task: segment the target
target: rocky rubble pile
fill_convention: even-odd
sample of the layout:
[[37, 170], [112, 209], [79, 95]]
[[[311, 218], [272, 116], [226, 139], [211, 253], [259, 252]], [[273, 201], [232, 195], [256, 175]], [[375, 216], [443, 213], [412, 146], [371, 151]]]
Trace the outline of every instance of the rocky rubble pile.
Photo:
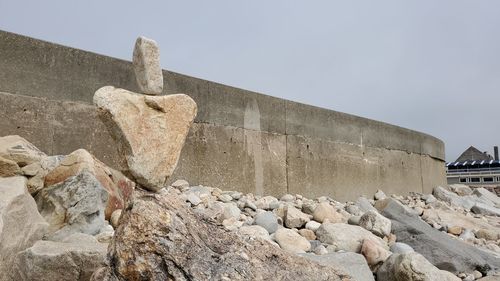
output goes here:
[[[0, 254], [0, 280], [89, 280], [94, 273], [93, 280], [132, 280], [143, 278], [154, 280], [191, 280], [219, 279], [224, 280], [277, 279], [332, 280], [495, 280], [500, 264], [500, 198], [485, 189], [458, 185], [434, 188], [433, 194], [412, 194], [408, 196], [387, 196], [380, 190], [371, 200], [361, 196], [354, 202], [339, 202], [326, 196], [310, 199], [298, 194], [286, 194], [280, 197], [254, 195], [204, 186], [192, 186], [184, 180], [178, 180], [154, 193], [143, 190], [121, 173], [110, 168], [82, 149], [65, 156], [47, 156], [19, 136], [0, 137], [0, 156], [12, 162], [17, 174], [0, 178]], [[39, 178], [42, 184], [33, 189], [28, 187], [33, 178]]]

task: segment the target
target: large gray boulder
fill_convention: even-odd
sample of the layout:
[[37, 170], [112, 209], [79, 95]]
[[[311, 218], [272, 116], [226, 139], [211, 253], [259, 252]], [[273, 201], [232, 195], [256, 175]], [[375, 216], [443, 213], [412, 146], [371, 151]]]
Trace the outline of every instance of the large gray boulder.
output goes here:
[[325, 266], [286, 252], [261, 239], [248, 239], [233, 232], [227, 231], [213, 222], [208, 221], [197, 215], [173, 192], [165, 192], [153, 194], [136, 190], [134, 199], [130, 201], [130, 208], [124, 209], [113, 240], [108, 249], [109, 264], [95, 272], [91, 280], [211, 280], [346, 280], [355, 280], [339, 267]]
[[492, 202], [495, 206], [500, 207], [500, 199], [498, 196], [484, 188], [475, 188], [473, 192], [473, 195], [477, 196], [478, 198], [486, 200]]
[[7, 275], [12, 267], [12, 263], [15, 256], [18, 252], [30, 247], [46, 233], [48, 225], [43, 218], [38, 212], [35, 202], [28, 192], [26, 185], [26, 178], [22, 177], [12, 177], [8, 178], [0, 178], [0, 281], [14, 280]]
[[495, 216], [500, 216], [500, 209], [486, 204], [480, 203], [476, 203], [471, 209], [471, 211], [477, 214]]
[[105, 209], [108, 199], [108, 194], [106, 190], [92, 174], [86, 171], [84, 171], [79, 174], [68, 178], [63, 182], [47, 187], [40, 191], [36, 197], [37, 204], [41, 214], [46, 220], [50, 224], [51, 240], [59, 240], [73, 233], [83, 233], [93, 235], [98, 234], [107, 224], [105, 217]]
[[406, 210], [402, 204], [391, 198], [380, 201], [377, 205], [381, 214], [392, 220], [392, 231], [397, 237], [398, 241], [408, 244], [417, 252], [421, 254], [433, 264], [440, 269], [446, 270], [455, 273], [464, 272], [471, 272], [479, 268], [487, 268], [496, 269], [500, 268], [500, 259], [461, 241], [457, 239], [452, 238], [446, 234], [435, 229], [430, 226], [416, 215]]
[[471, 196], [460, 196], [455, 193], [448, 190], [443, 187], [439, 186], [436, 186], [433, 191], [433, 195], [438, 199], [448, 203], [453, 206], [460, 207], [464, 209], [469, 210], [476, 204], [476, 200]]
[[390, 281], [433, 281], [437, 280], [442, 281], [460, 281], [461, 279], [449, 272], [441, 270], [434, 266], [421, 255], [412, 251], [411, 253], [399, 254], [394, 254], [389, 257], [377, 271], [377, 280]]
[[12, 280], [27, 281], [31, 280], [44, 281], [51, 281], [55, 280], [62, 281], [85, 281], [89, 280], [95, 270], [103, 266], [106, 254], [107, 245], [99, 243], [94, 237], [88, 237], [92, 239], [75, 239], [72, 241], [63, 242], [43, 241], [38, 241], [31, 247], [19, 253], [16, 257], [12, 271]]
[[331, 265], [338, 267], [342, 267], [347, 272], [357, 281], [375, 281], [374, 277], [363, 255], [355, 253], [349, 252], [337, 252], [323, 255], [305, 254], [298, 254], [305, 258], [326, 266]]

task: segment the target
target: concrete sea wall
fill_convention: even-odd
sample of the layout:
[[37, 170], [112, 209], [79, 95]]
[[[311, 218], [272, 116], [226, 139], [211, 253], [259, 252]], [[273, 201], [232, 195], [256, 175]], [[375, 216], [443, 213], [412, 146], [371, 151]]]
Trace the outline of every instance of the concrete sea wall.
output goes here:
[[[428, 192], [435, 186], [446, 183], [444, 163], [444, 143], [432, 136], [377, 121], [268, 96], [164, 70], [164, 94], [184, 93], [192, 97], [198, 104], [198, 114], [181, 155], [181, 159], [172, 180], [183, 178], [194, 184], [200, 184], [258, 194], [270, 194], [278, 196], [287, 193], [299, 193], [309, 197], [329, 195], [339, 200], [353, 199], [361, 194], [370, 195], [380, 188], [389, 193]], [[130, 62], [58, 45], [6, 32], [0, 31], [0, 135], [18, 134], [26, 138], [48, 154], [67, 154], [79, 148], [88, 149], [105, 163], [118, 168], [116, 146], [97, 116], [92, 101], [93, 94], [100, 87], [110, 85], [134, 91], [138, 90]]]

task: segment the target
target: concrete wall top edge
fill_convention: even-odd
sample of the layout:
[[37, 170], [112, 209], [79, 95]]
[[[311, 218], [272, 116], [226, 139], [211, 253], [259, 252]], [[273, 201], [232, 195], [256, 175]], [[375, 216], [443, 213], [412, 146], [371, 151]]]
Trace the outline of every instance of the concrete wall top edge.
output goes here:
[[[361, 117], [286, 100], [164, 70], [164, 94], [184, 93], [190, 96], [197, 102], [199, 110], [196, 122], [238, 127], [275, 133], [308, 136], [375, 147], [381, 147], [428, 155], [444, 161], [444, 143], [435, 137], [408, 129]], [[94, 92], [102, 86], [111, 85], [133, 91], [138, 91], [131, 62], [60, 45], [0, 30], [0, 91], [16, 94], [59, 100], [77, 101], [91, 103]]]

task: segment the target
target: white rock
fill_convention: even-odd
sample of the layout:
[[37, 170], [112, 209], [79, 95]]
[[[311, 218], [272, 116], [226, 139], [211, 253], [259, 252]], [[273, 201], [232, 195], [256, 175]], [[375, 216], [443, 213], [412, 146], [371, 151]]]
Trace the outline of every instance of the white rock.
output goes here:
[[112, 214], [110, 220], [111, 225], [115, 228], [118, 227], [119, 223], [119, 219], [120, 219], [122, 213], [122, 209], [117, 209], [119, 210], [115, 210]]
[[142, 37], [137, 38], [133, 54], [133, 64], [137, 82], [142, 93], [152, 95], [158, 95], [162, 93], [163, 87], [163, 76], [160, 64], [159, 51], [157, 43], [154, 40]]
[[305, 226], [305, 228], [311, 230], [315, 232], [318, 230], [321, 225], [322, 224], [315, 221], [311, 220], [312, 221], [307, 222]]
[[236, 203], [232, 203], [232, 202], [230, 203], [224, 203], [224, 208], [223, 219], [228, 219], [233, 218], [237, 220], [239, 219], [241, 212], [241, 210], [237, 207]]
[[377, 190], [377, 191], [374, 196], [375, 200], [382, 200], [386, 198], [387, 197], [383, 191], [381, 190]]
[[177, 180], [170, 185], [175, 188], [181, 189], [189, 187], [189, 183], [185, 180], [179, 179], [181, 180]]
[[23, 138], [17, 135], [11, 135], [9, 136], [0, 137], [0, 156], [6, 159], [12, 160], [17, 163], [19, 167], [23, 167], [34, 162], [38, 162], [42, 158], [48, 156], [42, 152], [32, 144]]

